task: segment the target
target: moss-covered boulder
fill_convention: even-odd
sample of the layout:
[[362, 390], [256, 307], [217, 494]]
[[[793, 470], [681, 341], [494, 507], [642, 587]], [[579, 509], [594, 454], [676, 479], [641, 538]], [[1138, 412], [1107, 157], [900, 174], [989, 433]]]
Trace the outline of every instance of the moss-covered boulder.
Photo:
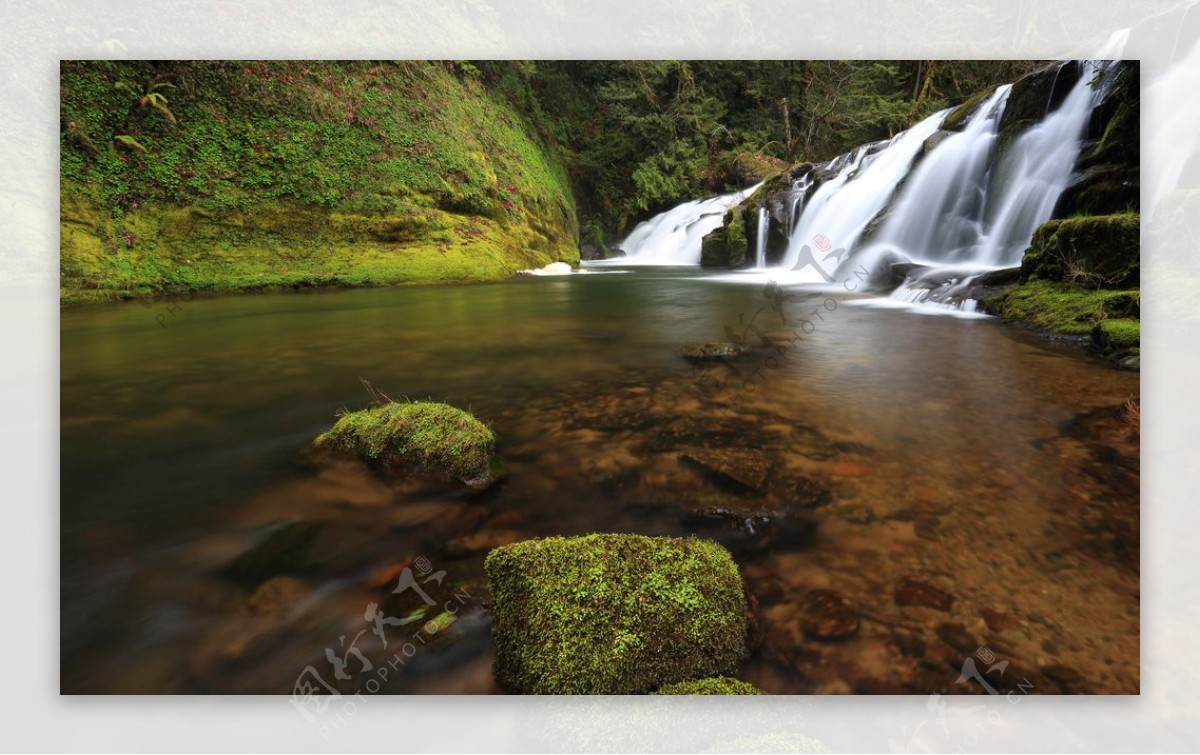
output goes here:
[[738, 267], [747, 259], [748, 243], [743, 208], [739, 206], [728, 211], [725, 215], [723, 225], [706, 235], [701, 242], [701, 267]]
[[1100, 321], [1092, 330], [1092, 338], [1097, 347], [1106, 353], [1113, 354], [1125, 353], [1140, 348], [1140, 321], [1132, 318], [1117, 318]]
[[1130, 288], [1138, 286], [1140, 281], [1140, 215], [1135, 212], [1114, 215], [1077, 217], [1048, 221], [1036, 230], [1030, 246], [1022, 260], [1022, 277], [1026, 280], [1033, 277], [1049, 280], [1073, 282], [1089, 288]]
[[435, 478], [449, 478], [478, 489], [489, 486], [495, 477], [492, 472], [496, 437], [487, 426], [469, 413], [445, 404], [432, 402], [388, 402], [380, 405], [344, 414], [332, 428], [315, 439], [316, 447], [359, 457], [392, 473], [404, 474], [415, 473]]
[[497, 681], [512, 691], [537, 694], [629, 694], [646, 692], [680, 681], [733, 673], [746, 652], [746, 601], [739, 570], [726, 549], [708, 540], [617, 534], [595, 534], [579, 537], [529, 540], [490, 551], [484, 565], [492, 593], [492, 636], [496, 651], [495, 670]]
[[748, 683], [728, 677], [715, 677], [703, 679], [686, 681], [663, 686], [651, 694], [660, 695], [762, 695], [767, 693]]

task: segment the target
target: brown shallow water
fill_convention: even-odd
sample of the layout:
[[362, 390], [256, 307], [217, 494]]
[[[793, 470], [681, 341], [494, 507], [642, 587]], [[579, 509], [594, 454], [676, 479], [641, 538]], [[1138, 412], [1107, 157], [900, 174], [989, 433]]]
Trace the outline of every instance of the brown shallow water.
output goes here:
[[[68, 693], [288, 693], [308, 666], [344, 691], [430, 693], [494, 692], [482, 558], [492, 545], [530, 536], [608, 531], [713, 536], [733, 550], [756, 602], [752, 652], [739, 675], [774, 693], [944, 693], [984, 691], [977, 678], [959, 682], [968, 657], [994, 689], [1038, 693], [1137, 693], [1139, 685], [1138, 434], [1122, 404], [1138, 394], [1138, 377], [989, 319], [967, 320], [853, 306], [843, 298], [790, 298], [776, 312], [760, 287], [715, 281], [690, 271], [642, 271], [472, 286], [249, 296], [72, 309], [62, 313], [62, 691]], [[305, 452], [306, 443], [334, 420], [337, 409], [366, 403], [360, 377], [392, 397], [431, 398], [471, 409], [494, 428], [511, 475], [501, 486], [476, 498], [383, 482], [353, 463], [331, 464]], [[235, 578], [224, 567], [283, 522], [317, 523], [308, 570], [290, 579]], [[754, 347], [730, 369], [694, 369], [674, 353], [684, 340], [725, 339], [729, 331]], [[404, 566], [443, 577], [423, 584], [435, 607], [422, 614], [417, 594], [389, 595]], [[374, 603], [389, 617], [421, 616], [403, 627], [385, 626], [386, 650], [365, 614]], [[347, 663], [337, 680], [326, 651]]]

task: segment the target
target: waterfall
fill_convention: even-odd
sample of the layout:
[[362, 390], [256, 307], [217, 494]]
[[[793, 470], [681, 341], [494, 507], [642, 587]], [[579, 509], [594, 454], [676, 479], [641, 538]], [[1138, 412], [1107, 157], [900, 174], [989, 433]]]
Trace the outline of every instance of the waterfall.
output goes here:
[[692, 266], [700, 264], [702, 240], [704, 236], [722, 225], [725, 212], [742, 202], [762, 185], [760, 183], [741, 191], [704, 199], [685, 202], [638, 225], [618, 246], [627, 256], [604, 261], [608, 263], [625, 265]]
[[998, 134], [998, 125], [1010, 88], [1006, 86], [998, 88], [973, 115], [962, 130], [947, 137], [923, 159], [909, 178], [878, 233], [874, 237], [871, 251], [878, 252], [894, 250], [912, 259], [961, 260], [968, 257], [984, 233], [984, 218], [989, 170]]
[[765, 205], [760, 205], [759, 207], [757, 228], [756, 232], [755, 267], [760, 269], [766, 267], [766, 239], [769, 228], [769, 217], [767, 209]]
[[[830, 280], [846, 250], [851, 250], [866, 226], [885, 206], [927, 138], [935, 132], [949, 111], [942, 111], [924, 120], [886, 142], [866, 145], [834, 160], [821, 170], [826, 173], [837, 172], [834, 177], [823, 182], [803, 207], [799, 220], [790, 236], [783, 267], [798, 274], [791, 279], [797, 282], [818, 282]], [[814, 244], [823, 257], [818, 260], [811, 249]]]

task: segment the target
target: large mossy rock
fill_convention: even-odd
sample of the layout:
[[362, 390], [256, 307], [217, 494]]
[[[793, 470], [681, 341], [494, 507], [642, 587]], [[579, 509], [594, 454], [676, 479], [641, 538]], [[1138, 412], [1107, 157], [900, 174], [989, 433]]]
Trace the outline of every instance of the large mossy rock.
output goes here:
[[492, 637], [496, 649], [495, 670], [497, 681], [512, 691], [536, 694], [641, 694], [679, 681], [732, 674], [746, 653], [746, 601], [740, 574], [728, 551], [709, 540], [617, 534], [596, 534], [578, 537], [529, 540], [490, 551], [484, 565], [492, 593]]
[[715, 677], [703, 679], [686, 681], [664, 686], [654, 692], [655, 695], [762, 695], [767, 693], [748, 683], [728, 677]]
[[475, 488], [484, 488], [493, 481], [492, 466], [495, 450], [495, 436], [489, 428], [469, 413], [448, 405], [434, 402], [390, 402], [343, 415], [332, 428], [315, 439], [314, 446], [359, 457], [392, 473], [419, 473], [435, 478], [450, 478]]
[[1035, 277], [1047, 280], [1072, 282], [1091, 288], [1125, 289], [1138, 287], [1140, 280], [1140, 216], [1137, 212], [1111, 215], [1075, 217], [1048, 221], [1036, 230], [1030, 246], [1023, 257], [1021, 271], [1023, 280]]
[[739, 206], [728, 211], [725, 215], [723, 225], [706, 235], [701, 242], [701, 267], [739, 267], [746, 260], [749, 247], [744, 218], [743, 208]]

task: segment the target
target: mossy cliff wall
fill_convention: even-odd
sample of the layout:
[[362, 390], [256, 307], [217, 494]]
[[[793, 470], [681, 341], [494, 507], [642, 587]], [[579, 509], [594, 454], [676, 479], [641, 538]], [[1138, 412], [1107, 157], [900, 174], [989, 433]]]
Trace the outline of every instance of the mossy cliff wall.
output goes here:
[[390, 284], [497, 279], [557, 260], [576, 261], [578, 253], [575, 205], [564, 168], [514, 106], [486, 86], [472, 65], [447, 62], [153, 62], [67, 61], [61, 69], [61, 291], [63, 302], [112, 299], [177, 291], [251, 289], [278, 286]]

